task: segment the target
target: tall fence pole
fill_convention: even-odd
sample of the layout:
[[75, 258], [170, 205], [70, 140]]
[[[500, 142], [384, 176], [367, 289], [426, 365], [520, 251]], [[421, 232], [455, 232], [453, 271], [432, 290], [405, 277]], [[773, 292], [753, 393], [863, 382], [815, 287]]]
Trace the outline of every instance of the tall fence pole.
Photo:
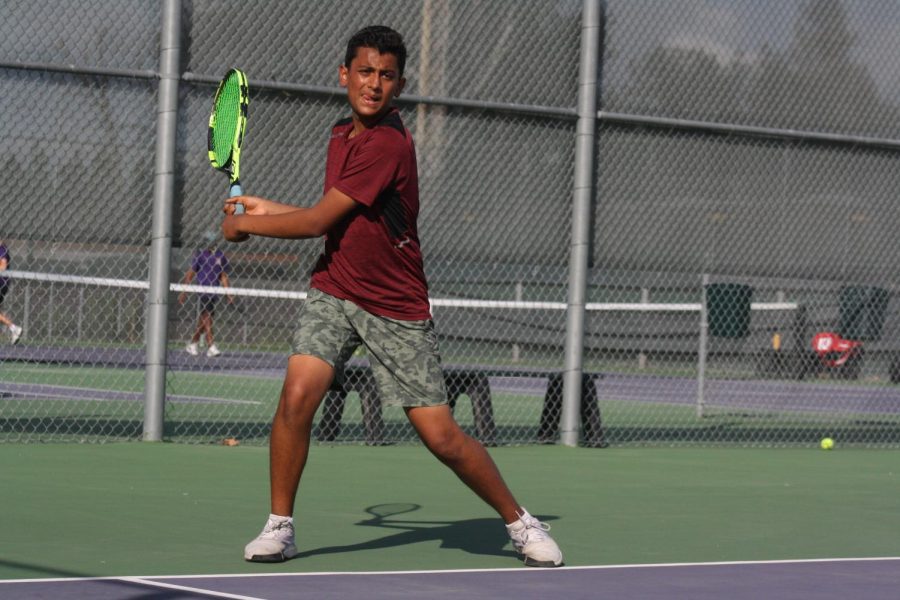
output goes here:
[[590, 229], [592, 204], [595, 187], [595, 136], [597, 116], [598, 81], [602, 8], [602, 0], [584, 0], [583, 7], [577, 114], [574, 185], [569, 275], [563, 398], [560, 432], [560, 441], [563, 445], [576, 446], [579, 438], [579, 420], [582, 391], [584, 330], [586, 295], [591, 233]]
[[181, 35], [181, 0], [164, 0], [161, 26], [156, 158], [154, 176], [153, 212], [149, 272], [150, 276], [147, 300], [145, 403], [143, 437], [145, 441], [162, 441], [165, 397], [168, 306], [172, 228], [174, 176]]

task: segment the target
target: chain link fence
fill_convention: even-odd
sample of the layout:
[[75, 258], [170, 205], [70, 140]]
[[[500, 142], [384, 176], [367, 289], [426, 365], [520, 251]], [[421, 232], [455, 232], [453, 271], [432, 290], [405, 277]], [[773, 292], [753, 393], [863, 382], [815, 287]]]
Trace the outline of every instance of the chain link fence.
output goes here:
[[[656, 444], [810, 445], [827, 435], [840, 443], [884, 448], [900, 446], [900, 313], [896, 299], [895, 190], [900, 189], [900, 95], [900, 6], [885, 0], [607, 2], [601, 6], [599, 90], [588, 268], [585, 281], [580, 443], [589, 446]], [[215, 84], [228, 68], [238, 65], [251, 79], [250, 118], [241, 163], [246, 192], [308, 207], [320, 196], [330, 126], [348, 112], [335, 76], [349, 35], [366, 24], [386, 23], [403, 33], [409, 50], [401, 115], [416, 139], [422, 203], [419, 224], [448, 390], [459, 423], [487, 444], [554, 443], [560, 436], [568, 324], [571, 301], [573, 185], [576, 175], [576, 128], [583, 11], [582, 0], [512, 0], [457, 2], [439, 0], [183, 2], [173, 183], [163, 437], [189, 443], [266, 443], [296, 320], [321, 243], [260, 239], [232, 247], [216, 239], [225, 180], [206, 159], [206, 125]], [[1, 312], [24, 331], [16, 344], [0, 341], [0, 442], [141, 440], [147, 391], [148, 302], [154, 209], [163, 4], [133, 0], [97, 0], [78, 3], [9, 0], [0, 5], [0, 96], [7, 117], [0, 125], [6, 192], [0, 199], [0, 242], [9, 253]], [[316, 420], [319, 441], [382, 444], [415, 440], [401, 410], [382, 407], [363, 352], [352, 359], [343, 386], [329, 393]], [[197, 331], [202, 287], [185, 279], [194, 252], [213, 245], [227, 253], [231, 289], [214, 306], [215, 357]], [[185, 349], [198, 340], [197, 356]]]

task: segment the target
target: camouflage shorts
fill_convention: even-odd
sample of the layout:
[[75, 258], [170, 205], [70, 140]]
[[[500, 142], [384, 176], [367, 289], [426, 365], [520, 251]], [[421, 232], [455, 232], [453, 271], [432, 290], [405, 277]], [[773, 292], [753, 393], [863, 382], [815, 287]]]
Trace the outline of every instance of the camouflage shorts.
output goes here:
[[361, 344], [366, 348], [371, 367], [383, 404], [411, 407], [418, 406], [435, 406], [447, 403], [436, 333], [431, 320], [405, 321], [378, 316], [365, 311], [350, 301], [339, 299], [312, 288], [299, 316], [299, 326], [293, 336], [292, 350], [294, 354], [312, 355], [323, 359], [335, 368], [335, 378], [342, 381], [343, 366]]

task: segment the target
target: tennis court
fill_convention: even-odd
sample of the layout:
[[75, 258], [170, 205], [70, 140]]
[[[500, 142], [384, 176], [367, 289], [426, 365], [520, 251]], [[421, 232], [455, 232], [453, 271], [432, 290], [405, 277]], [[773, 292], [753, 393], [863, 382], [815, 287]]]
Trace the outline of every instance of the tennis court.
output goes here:
[[[883, 0], [531, 0], [451, 1], [147, 0], [0, 1], [0, 144], [6, 188], [0, 198], [0, 513], [0, 598], [183, 599], [367, 598], [580, 599], [900, 598], [900, 297], [897, 192], [900, 187], [900, 3]], [[416, 295], [417, 315], [432, 313], [454, 417], [466, 432], [484, 443], [519, 502], [550, 527], [566, 558], [560, 569], [525, 568], [496, 514], [424, 448], [404, 415], [376, 390], [367, 347], [353, 355], [349, 379], [329, 391], [315, 419], [311, 452], [296, 505], [297, 557], [279, 564], [245, 562], [242, 550], [262, 527], [270, 506], [268, 446], [293, 331], [323, 249], [322, 241], [255, 236], [240, 245], [223, 240], [222, 199], [238, 190], [308, 210], [320, 200], [334, 125], [348, 116], [357, 79], [337, 79], [349, 35], [377, 22], [402, 34], [407, 52], [383, 94], [361, 94], [368, 105], [390, 99], [416, 150], [403, 184], [381, 189], [365, 217], [391, 234], [389, 245], [347, 263], [400, 253], [428, 285], [414, 294], [390, 265], [349, 278], [388, 303]], [[227, 72], [239, 85], [213, 99]], [[364, 283], [377, 274], [386, 287]]]
[[408, 572], [277, 574], [266, 576], [229, 575], [198, 577], [136, 577], [0, 582], [1, 589], [22, 598], [34, 593], [80, 599], [115, 600], [125, 598], [230, 598], [252, 600], [283, 598], [324, 598], [335, 599], [365, 597], [380, 600], [429, 597], [438, 600], [449, 600], [463, 594], [467, 597], [482, 599], [546, 598], [558, 595], [579, 600], [603, 597], [646, 599], [689, 598], [712, 600], [725, 597], [743, 600], [765, 597], [814, 597], [829, 600], [854, 596], [868, 598], [893, 598], [898, 582], [895, 572], [900, 559], [789, 561], [679, 565], [633, 565], [598, 567], [562, 567], [550, 573], [535, 573], [506, 570], [451, 570]]
[[[516, 557], [497, 518], [420, 447], [314, 446], [298, 502], [298, 557], [280, 565], [246, 564], [240, 555], [244, 544], [256, 533], [267, 510], [267, 454], [265, 448], [155, 444], [7, 444], [0, 455], [3, 543], [0, 552], [0, 594], [6, 597], [163, 598], [218, 597], [274, 598], [441, 597], [463, 593], [479, 598], [534, 598], [563, 595], [579, 598], [847, 597], [894, 598], [900, 581], [900, 476], [893, 451], [746, 449], [590, 449], [555, 447], [494, 448], [490, 451], [521, 501], [551, 526], [565, 553], [566, 568], [560, 572], [525, 568]], [[382, 503], [409, 503], [411, 511], [377, 520], [366, 509]]]

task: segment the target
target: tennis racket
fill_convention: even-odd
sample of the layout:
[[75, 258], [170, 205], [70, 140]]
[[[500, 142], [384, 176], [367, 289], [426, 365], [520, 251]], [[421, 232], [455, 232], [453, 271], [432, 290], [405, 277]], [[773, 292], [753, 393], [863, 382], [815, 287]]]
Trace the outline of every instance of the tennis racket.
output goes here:
[[[231, 198], [243, 194], [239, 179], [240, 171], [240, 153], [247, 122], [249, 101], [249, 89], [246, 76], [240, 69], [230, 69], [220, 83], [216, 92], [213, 108], [209, 119], [208, 140], [208, 154], [211, 165], [216, 169], [228, 175], [230, 185], [229, 194]], [[235, 214], [243, 214], [244, 206], [238, 203], [235, 207]]]

